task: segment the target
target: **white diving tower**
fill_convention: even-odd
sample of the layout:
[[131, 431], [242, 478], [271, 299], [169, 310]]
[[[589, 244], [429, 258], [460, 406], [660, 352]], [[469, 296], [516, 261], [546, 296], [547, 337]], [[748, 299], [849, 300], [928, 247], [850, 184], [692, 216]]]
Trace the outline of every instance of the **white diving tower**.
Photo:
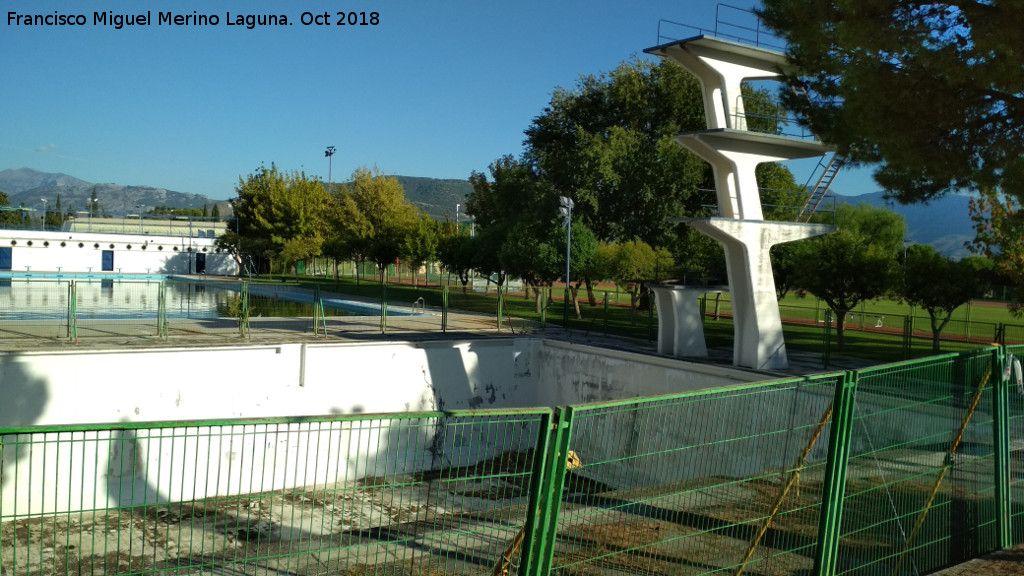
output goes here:
[[[677, 142], [712, 165], [720, 217], [674, 220], [684, 222], [717, 241], [724, 247], [734, 318], [734, 365], [757, 369], [784, 369], [788, 364], [769, 251], [773, 245], [831, 233], [835, 228], [827, 225], [764, 220], [755, 173], [757, 164], [821, 156], [831, 151], [819, 141], [748, 131], [741, 87], [742, 81], [777, 79], [788, 65], [782, 53], [712, 37], [702, 35], [650, 48], [644, 52], [671, 59], [696, 76], [701, 84], [708, 130], [678, 134]], [[707, 356], [700, 312], [689, 300], [699, 297], [700, 289], [655, 285], [659, 319], [672, 317], [673, 321], [659, 323], [659, 352], [681, 356]]]

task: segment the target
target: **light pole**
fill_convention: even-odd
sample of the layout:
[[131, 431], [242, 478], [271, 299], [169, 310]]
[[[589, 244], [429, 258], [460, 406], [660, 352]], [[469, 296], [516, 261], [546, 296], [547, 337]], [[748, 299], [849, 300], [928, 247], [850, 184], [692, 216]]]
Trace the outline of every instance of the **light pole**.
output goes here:
[[565, 219], [562, 225], [567, 229], [566, 238], [566, 259], [565, 288], [563, 322], [563, 327], [568, 329], [568, 309], [570, 298], [570, 259], [571, 255], [570, 251], [571, 243], [571, 225], [572, 211], [574, 207], [574, 202], [569, 198], [564, 196], [560, 196], [560, 205], [559, 212]]
[[43, 211], [41, 223], [43, 230], [46, 230], [47, 205], [48, 200], [45, 198], [41, 198], [43, 206]]
[[328, 146], [325, 151], [325, 155], [329, 160], [329, 191], [333, 188], [332, 176], [332, 158], [335, 153], [336, 149], [334, 146]]
[[89, 231], [92, 232], [91, 225], [93, 216], [93, 212], [95, 211], [97, 203], [98, 203], [98, 199], [94, 198], [90, 198], [87, 203], [89, 207], [88, 213], [89, 211]]
[[461, 237], [461, 228], [459, 224], [459, 214], [460, 204], [456, 202], [455, 219], [455, 223], [457, 227], [459, 237], [460, 235]]
[[143, 233], [143, 216], [144, 208], [147, 206], [143, 204], [139, 204], [139, 205], [134, 206], [139, 209], [140, 231], [140, 235], [144, 234]]

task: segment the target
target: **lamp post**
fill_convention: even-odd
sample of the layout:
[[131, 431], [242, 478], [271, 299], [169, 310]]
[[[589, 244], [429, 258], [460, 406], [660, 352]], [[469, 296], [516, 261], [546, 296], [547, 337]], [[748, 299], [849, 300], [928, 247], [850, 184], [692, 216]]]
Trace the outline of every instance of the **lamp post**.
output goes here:
[[41, 222], [42, 230], [46, 230], [47, 205], [48, 200], [45, 198], [41, 198], [43, 206], [43, 212]]
[[89, 216], [88, 223], [89, 223], [88, 227], [90, 232], [92, 231], [91, 225], [93, 216], [93, 212], [94, 212], [98, 203], [98, 199], [94, 198], [91, 198], [86, 201], [89, 208], [88, 210]]
[[335, 153], [336, 149], [334, 146], [328, 146], [325, 151], [325, 155], [329, 160], [329, 191], [333, 188], [332, 173], [332, 158]]
[[457, 227], [459, 237], [460, 235], [461, 237], [461, 228], [459, 224], [459, 214], [460, 204], [456, 202], [455, 219], [455, 223]]
[[143, 233], [143, 216], [144, 208], [147, 206], [143, 204], [138, 205], [134, 206], [139, 209], [139, 215], [140, 225], [139, 230], [141, 236]]
[[572, 211], [574, 207], [574, 202], [569, 198], [565, 196], [560, 196], [560, 205], [559, 212], [564, 218], [563, 226], [567, 229], [566, 238], [566, 261], [565, 284], [564, 309], [563, 318], [563, 327], [568, 329], [568, 308], [570, 300], [570, 259], [571, 255], [570, 251], [571, 243], [571, 225]]

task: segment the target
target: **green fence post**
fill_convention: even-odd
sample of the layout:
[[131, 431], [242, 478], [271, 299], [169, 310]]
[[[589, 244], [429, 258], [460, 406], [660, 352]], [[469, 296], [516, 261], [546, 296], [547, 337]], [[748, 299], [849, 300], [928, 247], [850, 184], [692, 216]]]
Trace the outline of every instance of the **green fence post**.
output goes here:
[[548, 463], [541, 491], [542, 499], [536, 546], [533, 553], [534, 559], [532, 563], [535, 567], [534, 574], [550, 574], [554, 553], [554, 545], [557, 538], [558, 518], [566, 472], [566, 467], [573, 420], [573, 407], [556, 407], [548, 442]]
[[546, 329], [546, 315], [548, 303], [547, 294], [547, 288], [545, 287], [540, 288], [541, 308], [541, 324], [542, 330]]
[[828, 368], [830, 360], [831, 331], [832, 315], [831, 309], [827, 309], [825, 313], [825, 325], [824, 342], [823, 365], [824, 369]]
[[387, 298], [386, 293], [387, 287], [386, 283], [382, 283], [381, 288], [380, 317], [380, 329], [382, 334], [386, 333], [387, 311], [387, 303], [386, 305]]
[[249, 317], [248, 282], [243, 281], [241, 284], [240, 296], [239, 317], [238, 321], [239, 325], [240, 337], [248, 339], [250, 335]]
[[649, 287], [648, 289], [648, 335], [647, 339], [650, 341], [654, 339], [653, 326], [653, 311], [655, 304], [653, 293]]
[[524, 531], [526, 535], [523, 542], [521, 553], [521, 562], [518, 573], [524, 575], [538, 573], [531, 568], [535, 565], [540, 547], [543, 524], [547, 510], [542, 507], [544, 503], [544, 490], [551, 472], [548, 467], [551, 456], [548, 450], [554, 446], [550, 439], [557, 431], [553, 423], [557, 422], [553, 413], [543, 416], [539, 426], [532, 466], [533, 473], [530, 478], [527, 509], [527, 515]]
[[497, 329], [499, 333], [502, 329], [503, 302], [503, 293], [502, 286], [498, 284], [497, 289]]
[[814, 575], [819, 576], [832, 576], [836, 570], [844, 502], [848, 459], [857, 383], [857, 372], [845, 372], [836, 388], [832, 404], [832, 419], [822, 491], [822, 504], [818, 528], [818, 543], [816, 551]]
[[902, 344], [903, 352], [903, 359], [906, 360], [910, 359], [912, 350], [913, 324], [912, 317], [908, 316], [904, 316], [903, 340]]
[[78, 342], [77, 317], [77, 294], [75, 280], [69, 281], [68, 312], [67, 334], [69, 341], [73, 341], [77, 346]]
[[607, 290], [604, 294], [604, 300], [603, 304], [604, 312], [604, 335], [608, 335], [609, 317], [609, 311], [608, 294]]
[[994, 472], [995, 476], [995, 500], [997, 521], [998, 545], [1001, 550], [1013, 546], [1012, 521], [1012, 493], [1010, 489], [1010, 468], [1011, 464], [1009, 434], [1009, 382], [1003, 378], [1005, 358], [1005, 350], [997, 347], [992, 349], [991, 372], [994, 380], [993, 395]]
[[317, 283], [314, 287], [314, 334], [320, 334], [319, 330], [322, 324], [323, 332], [326, 340], [327, 332], [326, 319], [320, 285]]
[[157, 337], [167, 338], [168, 336], [167, 316], [166, 303], [166, 281], [162, 280], [159, 285], [158, 300]]
[[447, 328], [448, 316], [449, 292], [449, 288], [448, 284], [444, 284], [442, 290], [442, 311], [441, 326], [442, 332], [446, 332]]

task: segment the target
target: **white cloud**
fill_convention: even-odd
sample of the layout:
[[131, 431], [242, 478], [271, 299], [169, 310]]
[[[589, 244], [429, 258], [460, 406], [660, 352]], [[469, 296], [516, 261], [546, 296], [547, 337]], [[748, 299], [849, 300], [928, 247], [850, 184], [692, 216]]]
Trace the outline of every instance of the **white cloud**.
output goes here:
[[34, 150], [37, 152], [44, 153], [48, 153], [51, 151], [56, 149], [58, 147], [54, 144], [49, 144], [42, 146], [38, 147]]

